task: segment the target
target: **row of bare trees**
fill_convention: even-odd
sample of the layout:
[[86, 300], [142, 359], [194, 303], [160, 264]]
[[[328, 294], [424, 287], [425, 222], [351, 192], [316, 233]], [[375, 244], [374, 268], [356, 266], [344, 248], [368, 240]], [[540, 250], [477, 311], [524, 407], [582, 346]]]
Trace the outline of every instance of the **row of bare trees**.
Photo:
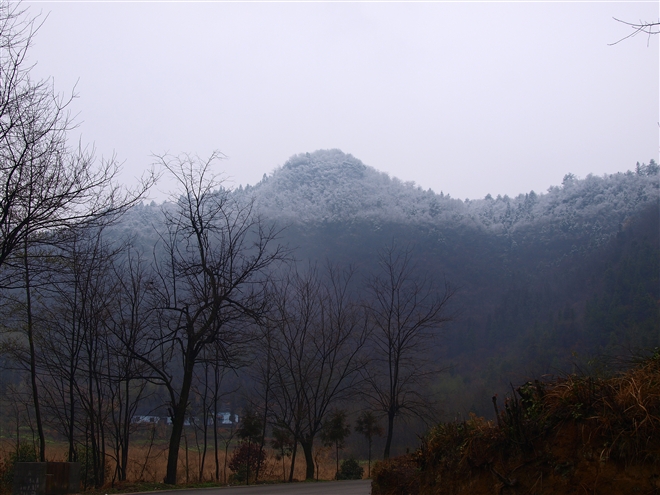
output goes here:
[[[395, 419], [405, 413], [422, 414], [429, 403], [423, 383], [434, 369], [424, 358], [436, 330], [447, 320], [446, 305], [453, 291], [447, 286], [439, 288], [415, 274], [410, 250], [391, 245], [380, 254], [380, 270], [371, 276], [358, 277], [354, 268], [299, 266], [291, 260], [291, 252], [278, 242], [278, 231], [261, 220], [251, 202], [244, 203], [215, 180], [212, 170], [218, 156], [205, 161], [187, 155], [161, 158], [162, 165], [181, 184], [177, 199], [163, 204], [160, 224], [153, 226], [158, 237], [149, 252], [116, 235], [117, 229], [103, 224], [74, 225], [53, 231], [14, 256], [22, 262], [5, 266], [6, 273], [17, 269], [26, 283], [6, 289], [3, 302], [12, 310], [3, 339], [3, 348], [33, 380], [33, 409], [46, 413], [49, 425], [69, 440], [69, 460], [77, 460], [81, 444], [97, 485], [105, 483], [108, 458], [113, 459], [116, 479], [126, 479], [132, 418], [148, 394], [164, 389], [171, 424], [166, 482], [176, 484], [180, 446], [194, 393], [201, 403], [203, 425], [213, 422], [213, 444], [218, 453], [217, 412], [223, 370], [249, 370], [255, 390], [246, 394], [263, 415], [260, 442], [263, 449], [268, 425], [286, 434], [293, 451], [289, 479], [293, 476], [298, 445], [305, 458], [307, 479], [314, 476], [313, 446], [329, 417], [346, 404], [360, 401], [387, 419], [385, 458], [390, 455]], [[203, 428], [203, 456], [208, 448], [207, 428]], [[39, 454], [45, 458], [45, 444], [40, 441]]]
[[[44, 460], [45, 440], [40, 399], [45, 391], [39, 389], [35, 305], [39, 305], [37, 292], [48, 284], [40, 265], [54, 253], [49, 244], [56, 242], [76, 243], [66, 236], [83, 226], [101, 228], [137, 202], [153, 182], [154, 176], [146, 178], [133, 192], [118, 186], [115, 180], [120, 168], [115, 160], [97, 161], [89, 149], [69, 146], [68, 134], [76, 126], [67, 109], [75, 95], [66, 97], [56, 93], [52, 80], [36, 80], [32, 78], [28, 53], [40, 24], [38, 18], [29, 17], [21, 4], [3, 1], [0, 6], [0, 287], [10, 291], [4, 302], [14, 301], [7, 309], [4, 325], [11, 325], [9, 314], [20, 306], [24, 314], [20, 327], [23, 344], [21, 361], [28, 370], [39, 442], [40, 460]], [[72, 336], [68, 343], [75, 347], [79, 344]], [[7, 346], [18, 352], [18, 347], [8, 342]], [[82, 352], [82, 348], [74, 348], [75, 352]], [[86, 404], [91, 409], [96, 404]]]
[[75, 125], [67, 110], [71, 100], [56, 93], [51, 80], [33, 81], [27, 56], [38, 26], [38, 19], [28, 17], [20, 4], [0, 3], [0, 302], [4, 313], [0, 345], [10, 366], [28, 379], [40, 461], [46, 459], [46, 430], [55, 431], [68, 441], [68, 460], [84, 460], [94, 486], [105, 483], [109, 464], [115, 465], [113, 479], [126, 480], [133, 418], [143, 403], [161, 402], [167, 409], [171, 424], [165, 482], [175, 485], [180, 447], [193, 398], [202, 404], [204, 457], [208, 446], [207, 425], [211, 419], [218, 477], [218, 403], [224, 391], [221, 378], [226, 370], [249, 369], [256, 388], [249, 398], [262, 416], [259, 443], [263, 449], [268, 426], [287, 435], [292, 446], [291, 479], [298, 445], [303, 449], [308, 479], [314, 474], [313, 444], [333, 413], [359, 398], [388, 419], [385, 456], [389, 456], [395, 419], [405, 412], [420, 413], [421, 382], [428, 372], [421, 352], [445, 318], [450, 287], [438, 288], [414, 275], [411, 251], [392, 246], [381, 253], [379, 273], [358, 280], [354, 268], [295, 266], [292, 252], [280, 243], [278, 230], [258, 216], [253, 202], [222, 187], [214, 168], [222, 155], [214, 153], [207, 161], [191, 155], [157, 157], [157, 165], [177, 181], [179, 190], [162, 207], [162, 215], [151, 226], [156, 240], [149, 246], [118, 234], [117, 221], [142, 199], [156, 177], [152, 173], [133, 190], [126, 190], [114, 181], [120, 169], [116, 161], [97, 161], [89, 150], [68, 145], [68, 135]]
[[322, 270], [315, 266], [289, 271], [272, 290], [272, 310], [262, 332], [257, 381], [260, 385], [264, 413], [279, 430], [286, 430], [292, 445], [292, 459], [289, 476], [292, 480], [298, 444], [302, 448], [306, 464], [306, 478], [312, 478], [314, 473], [313, 443], [331, 417], [338, 417], [338, 406], [360, 402], [385, 417], [387, 424], [384, 457], [389, 458], [396, 418], [409, 414], [422, 416], [432, 410], [427, 381], [438, 369], [429, 360], [438, 328], [450, 319], [447, 306], [453, 290], [447, 285], [439, 289], [416, 274], [410, 250], [391, 245], [379, 254], [380, 270], [358, 282], [354, 269], [328, 265]]

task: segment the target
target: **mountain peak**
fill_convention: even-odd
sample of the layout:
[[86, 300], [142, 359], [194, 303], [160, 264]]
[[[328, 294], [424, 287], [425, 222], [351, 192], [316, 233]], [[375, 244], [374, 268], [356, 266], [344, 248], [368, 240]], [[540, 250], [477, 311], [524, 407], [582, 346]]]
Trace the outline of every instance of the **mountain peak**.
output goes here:
[[394, 187], [403, 187], [399, 180], [393, 180], [386, 174], [366, 165], [353, 156], [338, 149], [329, 149], [294, 155], [283, 165], [277, 168], [268, 176], [253, 188], [263, 209], [277, 215], [303, 221], [308, 220], [320, 221], [346, 219], [357, 215], [362, 216], [380, 208], [380, 198]]
[[362, 162], [351, 155], [345, 153], [338, 149], [320, 150], [310, 153], [302, 153], [291, 157], [281, 168], [276, 170], [272, 176], [294, 174], [302, 185], [322, 181], [327, 185], [339, 186], [346, 181], [359, 180], [363, 179], [368, 169], [375, 173], [376, 170], [363, 164]]

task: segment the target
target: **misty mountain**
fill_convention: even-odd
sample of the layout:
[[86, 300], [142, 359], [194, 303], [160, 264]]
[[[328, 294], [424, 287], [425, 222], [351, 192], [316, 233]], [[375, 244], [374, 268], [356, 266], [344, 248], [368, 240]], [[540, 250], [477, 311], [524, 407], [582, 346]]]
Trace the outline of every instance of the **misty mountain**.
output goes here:
[[[391, 241], [413, 245], [420, 274], [446, 280], [459, 289], [453, 302], [459, 316], [444, 337], [443, 358], [454, 364], [457, 376], [440, 385], [474, 390], [472, 395], [489, 398], [495, 390], [506, 390], [508, 384], [536, 374], [558, 373], [590, 361], [592, 357], [634, 352], [660, 344], [658, 260], [660, 256], [658, 210], [660, 167], [652, 160], [646, 165], [638, 163], [633, 171], [580, 179], [567, 172], [562, 184], [541, 192], [530, 191], [512, 198], [505, 195], [463, 201], [391, 177], [336, 149], [296, 155], [254, 186], [236, 192], [253, 196], [262, 214], [286, 227], [284, 238], [298, 249], [299, 259], [328, 260], [357, 264], [365, 273], [374, 268], [376, 252]], [[491, 404], [465, 401], [464, 407], [487, 413]]]
[[353, 156], [337, 150], [321, 150], [316, 152], [296, 155], [256, 185], [239, 189], [242, 193], [255, 196], [261, 211], [272, 218], [298, 223], [310, 223], [364, 220], [413, 223], [419, 225], [439, 225], [450, 224], [486, 230], [496, 233], [512, 233], [528, 227], [558, 223], [558, 233], [592, 228], [595, 237], [617, 227], [619, 222], [658, 198], [658, 165], [652, 160], [649, 165], [637, 165], [636, 171], [602, 176], [590, 175], [581, 181], [569, 173], [565, 176], [562, 186], [551, 186], [546, 193], [538, 194], [534, 191], [511, 198], [505, 195], [464, 201], [423, 189], [412, 182], [403, 182], [364, 164]]
[[[531, 191], [514, 197], [489, 195], [482, 199], [460, 200], [391, 177], [338, 150], [325, 150], [296, 155], [253, 186], [240, 187], [232, 193], [241, 201], [253, 201], [259, 214], [283, 228], [281, 241], [296, 249], [295, 256], [301, 260], [353, 264], [364, 277], [375, 268], [378, 251], [393, 242], [412, 247], [419, 275], [445, 281], [458, 289], [451, 305], [457, 316], [442, 336], [439, 358], [454, 368], [437, 382], [438, 391], [451, 398], [453, 411], [472, 409], [484, 415], [491, 411], [490, 395], [528, 377], [571, 370], [576, 364], [585, 365], [597, 356], [636, 352], [660, 345], [659, 283], [660, 229], [658, 210], [660, 167], [652, 160], [647, 164], [637, 164], [634, 170], [602, 176], [590, 175], [581, 179], [567, 172], [562, 184], [541, 192]], [[156, 241], [161, 207], [153, 204], [132, 210], [119, 228], [146, 248]]]

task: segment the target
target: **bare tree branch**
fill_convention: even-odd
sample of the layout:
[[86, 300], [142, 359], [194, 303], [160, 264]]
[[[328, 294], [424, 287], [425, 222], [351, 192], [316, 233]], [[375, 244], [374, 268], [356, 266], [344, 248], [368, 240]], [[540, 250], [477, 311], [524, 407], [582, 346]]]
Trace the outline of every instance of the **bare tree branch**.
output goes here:
[[74, 91], [67, 97], [56, 93], [52, 79], [34, 81], [30, 75], [33, 66], [26, 63], [27, 56], [39, 26], [37, 17], [30, 17], [20, 3], [0, 2], [0, 268], [23, 242], [36, 234], [51, 233], [58, 229], [76, 224], [109, 220], [140, 200], [155, 180], [155, 174], [149, 174], [134, 191], [127, 191], [115, 182], [121, 168], [113, 156], [110, 160], [95, 161], [93, 149], [82, 146], [73, 147], [68, 144], [68, 133], [77, 126], [69, 111], [69, 107], [76, 95]]
[[615, 45], [625, 40], [636, 36], [643, 33], [648, 35], [647, 46], [649, 46], [651, 36], [655, 35], [660, 33], [660, 22], [644, 22], [640, 20], [638, 23], [633, 23], [625, 21], [616, 18], [612, 18], [616, 21], [623, 24], [628, 26], [633, 29], [633, 32], [626, 36], [613, 43], [607, 44], [611, 46]]

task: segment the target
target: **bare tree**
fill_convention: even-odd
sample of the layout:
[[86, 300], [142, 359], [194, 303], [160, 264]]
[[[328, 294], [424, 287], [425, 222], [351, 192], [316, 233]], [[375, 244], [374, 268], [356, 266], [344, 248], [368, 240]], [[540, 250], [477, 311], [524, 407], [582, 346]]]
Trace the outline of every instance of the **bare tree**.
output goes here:
[[106, 437], [109, 420], [114, 405], [112, 399], [116, 375], [112, 339], [108, 323], [117, 309], [118, 281], [111, 267], [122, 247], [110, 241], [102, 228], [78, 228], [66, 235], [67, 241], [59, 244], [60, 254], [57, 276], [52, 276], [52, 286], [46, 296], [48, 303], [42, 309], [40, 320], [40, 342], [43, 365], [49, 377], [49, 389], [46, 394], [51, 410], [63, 419], [69, 442], [69, 459], [74, 460], [79, 454], [75, 446], [77, 430], [84, 438], [87, 459], [92, 469], [91, 477], [95, 486], [104, 485], [106, 469]]
[[[213, 349], [213, 356], [210, 363], [213, 370], [213, 381], [211, 401], [212, 413], [213, 437], [214, 453], [215, 475], [215, 482], [219, 481], [220, 477], [219, 452], [219, 425], [218, 421], [220, 412], [218, 408], [219, 401], [224, 395], [236, 392], [235, 389], [221, 392], [220, 387], [221, 383], [228, 368], [224, 366], [223, 360], [221, 359], [222, 351], [221, 345], [216, 345]], [[230, 430], [224, 438], [228, 439], [225, 445], [225, 453], [223, 479], [226, 483], [227, 449], [235, 433], [233, 428], [234, 422], [230, 420], [231, 426]]]
[[[223, 483], [227, 483], [227, 467], [229, 455], [229, 448], [233, 440], [236, 436], [237, 432], [235, 422], [231, 421], [229, 427], [223, 428], [221, 433], [218, 434], [223, 443], [224, 447], [223, 479]], [[217, 465], [217, 455], [216, 457], [216, 467]], [[217, 470], [216, 472], [216, 478], [217, 476]]]
[[[56, 230], [76, 224], [108, 220], [137, 202], [153, 182], [154, 176], [147, 178], [134, 192], [125, 191], [114, 182], [120, 167], [114, 159], [98, 162], [94, 159], [93, 151], [82, 147], [72, 148], [67, 142], [68, 133], [76, 126], [67, 109], [76, 94], [66, 97], [56, 93], [52, 79], [35, 80], [29, 76], [33, 67], [28, 61], [28, 54], [40, 25], [39, 17], [30, 17], [20, 3], [0, 2], [0, 287], [22, 286], [25, 291], [27, 311], [25, 333], [28, 341], [33, 402], [40, 445], [40, 459], [45, 461], [45, 444], [36, 374], [31, 279], [28, 254], [29, 244], [42, 241], [45, 234], [51, 235]], [[14, 257], [21, 258], [24, 264], [15, 259], [15, 266], [22, 266], [20, 271], [4, 270]], [[11, 276], [22, 272], [18, 280]]]
[[129, 350], [136, 347], [138, 338], [143, 335], [149, 324], [151, 301], [149, 300], [150, 288], [154, 284], [153, 274], [145, 262], [140, 252], [129, 245], [124, 251], [124, 258], [112, 264], [112, 274], [117, 284], [117, 292], [115, 296], [113, 310], [109, 312], [105, 325], [108, 329], [107, 348], [108, 353], [107, 366], [107, 379], [112, 406], [110, 412], [112, 446], [116, 463], [114, 476], [123, 481], [127, 480], [128, 458], [131, 434], [136, 426], [130, 422], [146, 394], [147, 374], [144, 364], [137, 360]]
[[172, 425], [165, 482], [176, 485], [178, 453], [195, 370], [205, 348], [217, 346], [221, 360], [228, 366], [236, 365], [241, 347], [247, 342], [250, 323], [260, 318], [266, 306], [264, 287], [271, 267], [286, 256], [285, 249], [277, 244], [278, 231], [265, 225], [254, 212], [252, 202], [243, 203], [222, 186], [211, 170], [221, 155], [215, 152], [207, 161], [189, 155], [159, 157], [160, 163], [179, 184], [180, 190], [173, 202], [164, 205], [163, 211], [167, 230], [156, 250], [158, 282], [154, 287], [158, 320], [142, 349], [134, 351], [134, 355], [148, 365], [168, 391]]
[[272, 416], [279, 429], [288, 429], [294, 443], [289, 479], [293, 477], [297, 444], [301, 444], [306, 462], [306, 479], [314, 479], [313, 443], [332, 407], [347, 399], [355, 392], [364, 362], [362, 353], [368, 334], [365, 318], [359, 306], [351, 295], [350, 286], [353, 270], [340, 271], [330, 266], [326, 277], [322, 279], [314, 268], [303, 274], [295, 272], [283, 282], [274, 301], [276, 308], [270, 342], [271, 363], [270, 368], [274, 378], [271, 386]]
[[[69, 441], [69, 460], [76, 458], [76, 430], [87, 429], [92, 448], [90, 452], [97, 484], [102, 484], [103, 465], [105, 461], [104, 442], [105, 395], [107, 382], [103, 366], [108, 356], [103, 322], [111, 312], [111, 302], [114, 297], [114, 280], [108, 276], [110, 264], [114, 255], [100, 228], [82, 228], [66, 234], [67, 241], [58, 243], [58, 249], [25, 243], [23, 257], [25, 294], [18, 302], [26, 316], [8, 328], [3, 344], [4, 350], [11, 351], [14, 362], [28, 371], [31, 380], [34, 412], [40, 447], [40, 460], [45, 458], [42, 412], [50, 413], [51, 422]], [[81, 406], [85, 414], [79, 414]]]
[[389, 458], [396, 418], [404, 414], [422, 415], [427, 409], [429, 399], [423, 388], [426, 379], [437, 370], [424, 357], [440, 327], [451, 319], [446, 310], [453, 291], [446, 282], [443, 288], [438, 288], [427, 279], [417, 276], [410, 248], [402, 249], [393, 244], [380, 252], [379, 257], [380, 272], [368, 280], [367, 291], [369, 297], [367, 310], [373, 327], [371, 364], [365, 370], [365, 376], [368, 386], [366, 394], [371, 403], [387, 416], [387, 435], [383, 458]]
[[115, 160], [96, 162], [92, 151], [82, 148], [74, 149], [69, 146], [67, 140], [68, 133], [76, 126], [67, 109], [75, 95], [65, 98], [55, 92], [52, 79], [36, 81], [30, 77], [32, 66], [27, 61], [28, 53], [40, 24], [37, 18], [28, 16], [20, 3], [2, 2], [0, 6], [0, 189], [0, 269], [10, 255], [34, 234], [77, 223], [103, 219], [136, 203], [153, 181], [152, 175], [133, 192], [125, 191], [113, 182], [120, 168]]

